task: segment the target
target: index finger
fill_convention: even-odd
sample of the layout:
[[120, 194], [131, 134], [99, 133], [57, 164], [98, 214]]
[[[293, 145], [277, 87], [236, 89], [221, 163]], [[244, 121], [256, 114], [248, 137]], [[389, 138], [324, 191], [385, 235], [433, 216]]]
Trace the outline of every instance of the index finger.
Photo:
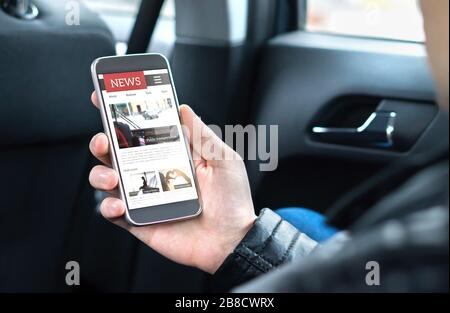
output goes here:
[[91, 100], [94, 106], [98, 108], [99, 108], [99, 104], [96, 92], [94, 91], [91, 96]]

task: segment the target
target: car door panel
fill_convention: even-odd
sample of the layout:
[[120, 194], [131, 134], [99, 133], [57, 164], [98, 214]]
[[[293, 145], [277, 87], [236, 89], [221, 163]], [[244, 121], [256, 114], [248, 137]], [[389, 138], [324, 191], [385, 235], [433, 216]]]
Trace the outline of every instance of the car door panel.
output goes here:
[[[437, 139], [448, 141], [448, 137], [442, 138], [441, 132], [447, 128], [444, 117], [433, 100], [435, 96], [433, 83], [427, 63], [425, 50], [423, 44], [352, 37], [337, 36], [297, 31], [276, 37], [265, 46], [259, 67], [252, 109], [255, 125], [279, 125], [279, 166], [276, 172], [260, 172], [257, 162], [249, 162], [248, 167], [257, 207], [270, 206], [276, 208], [282, 206], [308, 206], [324, 212], [341, 195], [384, 167], [388, 163], [415, 153], [427, 152]], [[312, 127], [325, 125], [324, 113], [335, 111], [331, 123], [341, 122], [343, 127], [359, 127], [374, 110], [391, 110], [397, 113], [395, 138], [396, 148], [339, 145], [322, 142], [312, 135]], [[353, 115], [352, 119], [344, 118]]]

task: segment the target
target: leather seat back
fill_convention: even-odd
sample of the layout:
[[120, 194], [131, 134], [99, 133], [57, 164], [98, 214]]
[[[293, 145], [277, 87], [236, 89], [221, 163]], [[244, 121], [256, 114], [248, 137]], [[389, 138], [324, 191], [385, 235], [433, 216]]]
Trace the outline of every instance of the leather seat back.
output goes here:
[[30, 21], [22, 20], [10, 16], [0, 9], [0, 105], [2, 113], [0, 117], [0, 163], [3, 178], [0, 183], [0, 292], [65, 291], [65, 263], [78, 254], [73, 249], [87, 239], [82, 237], [89, 224], [89, 217], [93, 215], [95, 206], [94, 192], [88, 185], [88, 172], [94, 161], [89, 155], [88, 146], [91, 136], [102, 129], [98, 112], [89, 104], [92, 85], [90, 74], [90, 64], [96, 57], [114, 54], [114, 42], [111, 34], [97, 16], [80, 3], [80, 25], [66, 25], [66, 1], [34, 0], [40, 11], [39, 18]]

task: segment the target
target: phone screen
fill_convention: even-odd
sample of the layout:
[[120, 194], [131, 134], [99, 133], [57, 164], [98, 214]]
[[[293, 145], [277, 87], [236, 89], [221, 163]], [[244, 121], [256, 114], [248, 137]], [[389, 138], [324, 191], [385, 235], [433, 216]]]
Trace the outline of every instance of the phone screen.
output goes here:
[[198, 199], [198, 196], [188, 152], [178, 113], [177, 104], [168, 69], [131, 72], [127, 72], [98, 75], [101, 90], [106, 113], [106, 117], [119, 166], [119, 172], [122, 182], [128, 208], [132, 210], [171, 203]]

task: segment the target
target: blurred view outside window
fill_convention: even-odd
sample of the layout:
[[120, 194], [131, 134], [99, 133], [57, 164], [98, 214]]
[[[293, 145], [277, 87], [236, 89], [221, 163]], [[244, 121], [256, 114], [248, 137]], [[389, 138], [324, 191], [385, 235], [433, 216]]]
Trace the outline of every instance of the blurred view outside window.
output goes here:
[[[140, 6], [141, 0], [82, 0], [89, 8], [98, 13], [112, 31], [116, 40], [116, 49], [118, 54], [125, 54], [127, 47], [127, 43], [134, 25], [136, 16]], [[175, 40], [175, 0], [166, 0], [162, 9], [162, 11], [154, 32], [150, 49], [151, 52], [157, 52], [167, 54], [170, 52], [170, 48]]]
[[385, 38], [388, 39], [423, 42], [425, 38], [423, 30], [423, 22], [420, 11], [419, 5], [417, 0], [308, 0], [308, 13], [306, 29], [310, 31], [323, 32], [355, 36]]
[[[136, 16], [141, 0], [83, 0], [90, 8], [96, 11], [103, 13], [130, 16]], [[174, 5], [174, 0], [166, 0], [166, 3], [163, 8], [162, 14], [161, 18], [174, 18], [175, 14]]]

